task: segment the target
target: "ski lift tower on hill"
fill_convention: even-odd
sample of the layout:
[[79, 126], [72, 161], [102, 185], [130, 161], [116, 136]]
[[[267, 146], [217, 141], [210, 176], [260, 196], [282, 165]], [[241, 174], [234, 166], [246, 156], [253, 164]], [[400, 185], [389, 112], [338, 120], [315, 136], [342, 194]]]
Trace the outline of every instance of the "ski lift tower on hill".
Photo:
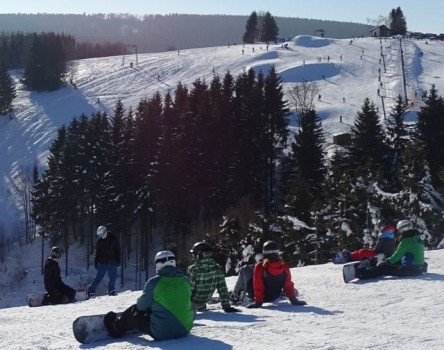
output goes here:
[[318, 29], [314, 31], [314, 36], [317, 36], [319, 34], [320, 37], [323, 38], [324, 38], [325, 32], [323, 29]]
[[[128, 54], [135, 54], [136, 56], [136, 65], [138, 65], [138, 58], [137, 45], [124, 45], [124, 51], [122, 61], [122, 66], [124, 66], [125, 56]], [[131, 63], [130, 62], [132, 68], [132, 61]]]

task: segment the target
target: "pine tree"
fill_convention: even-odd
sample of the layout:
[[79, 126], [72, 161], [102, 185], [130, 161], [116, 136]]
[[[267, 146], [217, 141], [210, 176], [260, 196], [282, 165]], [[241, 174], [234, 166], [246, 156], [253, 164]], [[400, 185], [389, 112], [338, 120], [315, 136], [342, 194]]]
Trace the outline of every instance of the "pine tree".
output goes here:
[[352, 129], [352, 143], [349, 149], [352, 157], [353, 167], [357, 169], [358, 173], [362, 171], [366, 178], [375, 180], [383, 177], [385, 164], [385, 160], [387, 155], [387, 149], [384, 143], [384, 135], [374, 103], [367, 98], [365, 98], [361, 111], [356, 114], [354, 125]]
[[258, 34], [258, 18], [257, 14], [254, 10], [250, 15], [247, 21], [245, 28], [245, 32], [243, 36], [243, 42], [246, 43], [253, 43], [257, 40]]
[[444, 139], [444, 101], [442, 97], [438, 95], [437, 91], [434, 85], [433, 85], [429, 93], [424, 106], [421, 106], [416, 127], [417, 130], [416, 137], [419, 142], [420, 146], [424, 148], [424, 154], [430, 168], [430, 173], [432, 177], [432, 183], [436, 186], [440, 186], [444, 181], [444, 154], [442, 143]]
[[395, 8], [397, 9], [392, 9], [389, 15], [390, 28], [392, 36], [393, 35], [405, 35], [407, 31], [407, 27], [406, 20], [404, 16], [403, 12], [400, 7]]
[[401, 159], [405, 147], [406, 141], [408, 135], [406, 127], [404, 124], [404, 119], [408, 109], [406, 102], [402, 98], [400, 94], [396, 99], [395, 104], [390, 113], [386, 123], [387, 125], [388, 146], [390, 150], [389, 155], [389, 176], [388, 183], [392, 185], [391, 187], [392, 192], [396, 192], [400, 190], [399, 173], [402, 166]]
[[293, 215], [297, 214], [304, 219], [308, 219], [309, 212], [312, 208], [313, 202], [321, 197], [325, 174], [323, 147], [325, 139], [321, 124], [320, 119], [316, 114], [315, 110], [309, 110], [300, 116], [299, 121], [299, 128], [298, 132], [295, 136], [295, 140], [291, 145], [292, 152], [290, 156], [291, 170], [292, 175], [290, 179], [291, 183], [290, 187], [291, 189], [288, 195], [289, 202], [285, 203], [288, 208], [293, 208]]
[[270, 13], [271, 12], [266, 12], [262, 19], [262, 23], [260, 35], [260, 40], [264, 42], [275, 42], [279, 33], [279, 29], [274, 18]]
[[2, 61], [0, 64], [0, 115], [5, 115], [11, 111], [12, 102], [16, 96], [15, 86], [13, 81], [7, 70], [6, 64]]

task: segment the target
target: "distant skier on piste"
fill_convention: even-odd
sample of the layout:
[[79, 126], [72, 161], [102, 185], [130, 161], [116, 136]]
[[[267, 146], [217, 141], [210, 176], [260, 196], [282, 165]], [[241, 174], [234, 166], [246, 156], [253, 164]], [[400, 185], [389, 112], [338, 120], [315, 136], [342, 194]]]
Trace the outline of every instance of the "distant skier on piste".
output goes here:
[[58, 304], [75, 302], [76, 290], [65, 284], [62, 280], [60, 273], [60, 269], [58, 261], [61, 257], [62, 253], [62, 249], [58, 246], [54, 246], [51, 250], [51, 255], [46, 261], [44, 267], [44, 285], [47, 292], [43, 298], [42, 305], [54, 305]]
[[188, 335], [193, 326], [194, 313], [191, 302], [191, 291], [189, 281], [181, 270], [176, 267], [176, 256], [170, 251], [159, 251], [155, 257], [156, 275], [148, 280], [145, 285], [141, 296], [137, 299], [137, 303], [129, 307], [119, 316], [114, 312], [108, 312], [104, 318], [104, 323], [110, 335], [117, 338], [123, 336], [127, 331], [134, 330], [138, 330], [149, 335], [156, 340], [163, 340], [184, 337]]
[[298, 292], [294, 287], [291, 277], [291, 273], [289, 267], [282, 259], [280, 255], [279, 245], [273, 241], [268, 241], [264, 243], [262, 252], [264, 256], [263, 261], [256, 264], [254, 270], [253, 280], [254, 302], [248, 305], [247, 308], [261, 308], [264, 302], [271, 302], [277, 299], [281, 296], [283, 291], [288, 298], [292, 305], [306, 305], [306, 301], [301, 301], [297, 299]]

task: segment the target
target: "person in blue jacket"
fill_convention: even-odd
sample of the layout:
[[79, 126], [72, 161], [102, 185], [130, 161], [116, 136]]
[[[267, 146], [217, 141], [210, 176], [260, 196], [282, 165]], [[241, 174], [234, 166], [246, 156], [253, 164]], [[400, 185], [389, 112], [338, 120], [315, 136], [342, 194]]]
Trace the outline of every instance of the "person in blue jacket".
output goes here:
[[113, 337], [121, 337], [125, 332], [135, 329], [149, 335], [156, 340], [162, 340], [183, 337], [188, 335], [193, 326], [194, 317], [194, 313], [191, 302], [191, 290], [189, 281], [181, 270], [176, 267], [176, 259], [174, 254], [169, 251], [161, 251], [156, 254], [155, 261], [157, 275], [151, 278], [146, 282], [141, 296], [137, 299], [137, 303], [129, 307], [119, 316], [114, 312], [108, 312], [104, 318], [104, 322], [109, 334]]

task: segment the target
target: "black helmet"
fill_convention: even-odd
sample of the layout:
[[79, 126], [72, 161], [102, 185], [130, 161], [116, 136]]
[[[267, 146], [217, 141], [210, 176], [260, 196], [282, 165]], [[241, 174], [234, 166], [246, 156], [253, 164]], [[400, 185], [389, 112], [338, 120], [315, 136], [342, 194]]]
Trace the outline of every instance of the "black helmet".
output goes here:
[[213, 251], [213, 247], [208, 243], [204, 241], [200, 242], [195, 243], [193, 247], [190, 251], [193, 255], [195, 258], [199, 258], [199, 259], [205, 256], [211, 256]]
[[62, 253], [62, 249], [60, 248], [61, 247], [56, 246], [52, 247], [51, 252], [51, 256], [52, 258], [56, 258], [57, 259], [61, 257]]
[[268, 241], [266, 241], [263, 246], [263, 253], [265, 257], [270, 256], [268, 255], [278, 254], [280, 253], [279, 249], [279, 245], [275, 242], [270, 240]]
[[379, 221], [378, 219], [377, 225], [378, 229], [382, 230], [384, 228], [388, 226], [388, 222], [384, 219], [380, 219]]

